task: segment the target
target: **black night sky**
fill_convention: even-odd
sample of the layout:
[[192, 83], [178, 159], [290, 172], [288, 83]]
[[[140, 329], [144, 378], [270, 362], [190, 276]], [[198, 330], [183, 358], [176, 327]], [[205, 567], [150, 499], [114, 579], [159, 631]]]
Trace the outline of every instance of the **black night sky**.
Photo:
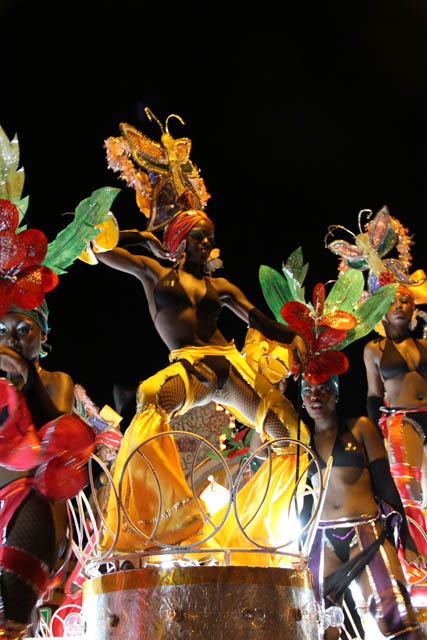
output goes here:
[[[107, 185], [124, 187], [113, 208], [122, 228], [142, 227], [145, 220], [134, 204], [134, 196], [107, 168], [103, 148], [104, 138], [119, 134], [118, 123], [125, 120], [157, 139], [159, 130], [143, 116], [146, 104], [163, 121], [170, 112], [181, 115], [187, 126], [172, 123], [171, 133], [192, 138], [192, 159], [200, 168], [211, 197], [207, 211], [216, 224], [216, 235], [225, 265], [224, 275], [241, 287], [252, 302], [266, 310], [257, 276], [260, 263], [280, 269], [281, 262], [300, 244], [310, 265], [306, 291], [310, 294], [314, 283], [335, 278], [337, 259], [322, 246], [328, 225], [340, 223], [357, 232], [357, 212], [364, 207], [377, 211], [383, 204], [412, 231], [417, 242], [413, 252], [415, 267], [426, 267], [423, 250], [427, 202], [427, 9], [424, 0], [360, 0], [353, 2], [292, 3], [263, 2], [251, 6], [242, 3], [100, 2], [47, 3], [0, 0], [0, 123], [10, 138], [17, 131], [27, 178], [24, 193], [31, 195], [28, 223], [43, 230], [51, 241], [66, 222], [60, 216], [97, 188]], [[96, 403], [110, 402], [113, 381], [135, 384], [167, 363], [167, 352], [151, 325], [143, 293], [138, 281], [102, 266], [92, 267], [77, 263], [49, 296], [52, 352], [43, 364], [48, 368], [65, 370], [86, 387]], [[347, 351], [352, 365], [342, 382], [348, 413], [363, 412], [365, 389], [360, 343]], [[226, 336], [241, 345], [246, 327], [225, 310], [221, 326]]]

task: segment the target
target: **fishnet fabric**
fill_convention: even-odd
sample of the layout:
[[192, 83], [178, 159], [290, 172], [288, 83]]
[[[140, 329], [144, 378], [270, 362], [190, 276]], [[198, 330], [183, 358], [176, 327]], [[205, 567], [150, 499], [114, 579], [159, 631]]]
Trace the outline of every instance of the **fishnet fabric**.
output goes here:
[[[254, 391], [241, 377], [232, 367], [229, 376], [222, 389], [217, 391], [214, 398], [217, 402], [226, 404], [236, 408], [250, 423], [255, 424], [257, 410], [260, 400], [258, 396]], [[273, 439], [288, 436], [289, 432], [286, 426], [273, 411], [268, 411], [264, 423], [264, 431]]]
[[[55, 535], [53, 518], [48, 501], [33, 490], [22, 503], [13, 516], [7, 528], [6, 538], [3, 542], [8, 545], [23, 549], [45, 563], [51, 571], [55, 564]], [[2, 570], [0, 576], [0, 589], [4, 610], [3, 614], [6, 619], [26, 624], [29, 620], [30, 616], [40, 594], [35, 593], [27, 583], [12, 572]]]
[[[207, 368], [203, 367], [200, 372], [207, 383], [202, 383], [193, 373], [191, 376], [192, 388], [194, 395], [193, 406], [199, 406], [208, 402], [213, 399], [219, 403], [223, 403], [237, 409], [250, 423], [255, 424], [257, 410], [260, 400], [258, 396], [232, 367], [226, 382], [220, 390], [215, 391], [216, 376], [212, 372], [212, 380], [207, 380]], [[180, 375], [169, 377], [163, 384], [159, 394], [159, 404], [169, 415], [181, 408], [185, 401], [185, 385]], [[264, 423], [264, 430], [270, 438], [275, 439], [288, 436], [289, 432], [286, 426], [272, 410], [267, 413]]]
[[[169, 415], [181, 408], [184, 404], [186, 397], [185, 384], [178, 374], [167, 379], [163, 384], [159, 394], [159, 404]], [[195, 375], [191, 375], [192, 389], [194, 396], [193, 406], [199, 406], [208, 403], [212, 398], [215, 388], [216, 378], [205, 384], [198, 380]]]

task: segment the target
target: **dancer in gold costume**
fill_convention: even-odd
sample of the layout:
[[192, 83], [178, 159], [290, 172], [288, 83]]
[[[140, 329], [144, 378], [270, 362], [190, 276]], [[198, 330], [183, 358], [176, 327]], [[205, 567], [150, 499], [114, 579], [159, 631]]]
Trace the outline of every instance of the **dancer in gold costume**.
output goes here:
[[[202, 210], [207, 197], [203, 184], [183, 147], [189, 150], [189, 141], [172, 139], [166, 126], [159, 146], [128, 125], [121, 124], [123, 137], [107, 140], [110, 166], [120, 170], [125, 178], [137, 188], [137, 202], [149, 218], [147, 230], [122, 232], [120, 242], [124, 244], [144, 245], [158, 258], [173, 260], [173, 267], [165, 267], [155, 258], [133, 254], [122, 248], [96, 254], [104, 264], [135, 276], [143, 286], [155, 328], [170, 350], [170, 365], [140, 384], [137, 394], [137, 413], [126, 434], [115, 465], [114, 478], [117, 488], [122, 474], [121, 495], [133, 526], [125, 519], [118, 535], [116, 550], [127, 551], [148, 548], [154, 544], [150, 539], [159, 507], [158, 490], [152, 472], [139, 455], [134, 455], [123, 472], [123, 466], [130, 453], [149, 437], [169, 430], [168, 418], [185, 413], [190, 407], [206, 404], [213, 400], [225, 406], [243, 423], [257, 429], [263, 438], [297, 437], [297, 417], [291, 404], [260, 374], [252, 369], [232, 344], [227, 341], [217, 327], [217, 317], [225, 305], [245, 322], [268, 338], [288, 345], [302, 364], [305, 360], [305, 343], [298, 333], [270, 319], [253, 306], [239, 288], [224, 278], [210, 276], [212, 269], [221, 265], [215, 245], [213, 224]], [[153, 538], [165, 543], [176, 543], [195, 533], [202, 524], [201, 516], [183, 475], [175, 445], [171, 438], [159, 438], [140, 449], [155, 470], [160, 482], [162, 499], [160, 521]], [[277, 475], [281, 477], [288, 498], [292, 490], [288, 480], [295, 472], [295, 455], [283, 457], [282, 465], [277, 465]], [[106, 524], [113, 535], [117, 528], [116, 501], [112, 492], [107, 505]], [[143, 171], [132, 166], [129, 156], [145, 171], [150, 170], [150, 182]], [[163, 243], [151, 232], [164, 227]], [[102, 545], [108, 546], [113, 538], [107, 531]], [[136, 529], [148, 536], [148, 541]], [[308, 439], [304, 429], [302, 438]]]

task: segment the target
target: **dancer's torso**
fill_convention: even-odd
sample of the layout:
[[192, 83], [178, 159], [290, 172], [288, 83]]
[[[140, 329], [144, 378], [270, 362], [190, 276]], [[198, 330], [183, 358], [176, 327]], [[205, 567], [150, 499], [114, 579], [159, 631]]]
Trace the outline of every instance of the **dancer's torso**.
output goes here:
[[149, 304], [150, 312], [155, 326], [159, 334], [170, 350], [182, 348], [189, 345], [200, 346], [211, 344], [224, 346], [228, 344], [224, 337], [217, 327], [217, 319], [223, 304], [215, 285], [215, 280], [208, 277], [196, 278], [190, 273], [173, 268], [150, 287], [148, 283], [143, 282]]
[[[362, 444], [344, 420], [340, 419], [337, 431], [333, 434], [328, 435], [321, 432], [312, 438], [311, 446], [319, 458], [321, 468], [324, 470], [329, 456], [333, 455], [333, 465], [329, 480], [321, 520], [334, 520], [345, 517], [354, 517], [362, 515], [373, 514], [377, 512], [377, 506], [373, 497], [372, 488], [365, 450]], [[317, 474], [312, 479], [314, 485], [319, 486]]]
[[398, 408], [416, 408], [427, 404], [427, 349], [424, 341], [408, 338], [399, 343], [387, 338], [379, 342], [380, 357], [378, 365], [384, 384], [388, 406]]

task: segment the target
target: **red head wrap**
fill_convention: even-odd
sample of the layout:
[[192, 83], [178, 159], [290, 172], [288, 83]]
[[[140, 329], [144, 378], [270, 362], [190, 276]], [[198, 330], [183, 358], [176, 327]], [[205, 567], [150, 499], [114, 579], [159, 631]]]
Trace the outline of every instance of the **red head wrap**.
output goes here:
[[208, 216], [203, 211], [197, 210], [189, 210], [178, 214], [167, 226], [163, 236], [163, 243], [167, 248], [172, 259], [176, 258], [182, 241], [191, 229], [201, 220], [208, 220], [211, 222]]
[[399, 285], [396, 292], [404, 295], [407, 296], [413, 308], [415, 308], [415, 303], [414, 296], [410, 290], [405, 286], [401, 284], [399, 284]]

